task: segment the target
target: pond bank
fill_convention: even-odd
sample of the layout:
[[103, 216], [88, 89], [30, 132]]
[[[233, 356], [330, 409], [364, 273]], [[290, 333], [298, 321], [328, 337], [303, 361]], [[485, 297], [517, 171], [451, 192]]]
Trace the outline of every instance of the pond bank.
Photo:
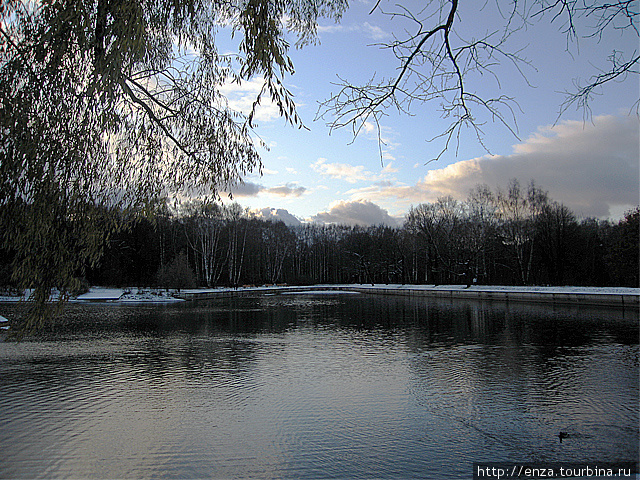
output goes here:
[[[528, 287], [506, 286], [486, 286], [442, 285], [344, 284], [334, 285], [325, 284], [321, 285], [297, 286], [280, 285], [246, 286], [235, 288], [217, 288], [189, 289], [178, 291], [166, 291], [158, 289], [131, 289], [100, 287], [92, 287], [89, 292], [69, 300], [73, 302], [146, 303], [167, 303], [260, 294], [276, 294], [335, 293], [365, 293], [378, 295], [471, 300], [585, 306], [596, 306], [626, 308], [640, 308], [640, 288], [612, 287], [552, 287], [532, 286]], [[0, 302], [14, 302], [27, 299], [28, 293], [20, 297], [0, 297]]]
[[640, 288], [610, 287], [538, 287], [484, 286], [472, 286], [467, 288], [461, 285], [386, 285], [382, 284], [370, 285], [344, 284], [342, 285], [280, 286], [242, 287], [235, 289], [202, 289], [184, 290], [173, 295], [186, 300], [193, 300], [265, 293], [277, 294], [288, 293], [301, 293], [313, 291], [355, 292], [388, 295], [493, 301], [574, 305], [605, 306], [631, 308], [640, 306]]

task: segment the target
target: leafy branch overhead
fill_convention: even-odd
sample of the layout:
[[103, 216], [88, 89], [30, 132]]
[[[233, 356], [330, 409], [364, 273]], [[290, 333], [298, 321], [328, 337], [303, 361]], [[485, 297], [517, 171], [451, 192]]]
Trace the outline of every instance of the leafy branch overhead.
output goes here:
[[[293, 72], [284, 30], [297, 35], [301, 44], [313, 41], [318, 15], [338, 18], [347, 5], [345, 0], [312, 1], [96, 0], [37, 1], [25, 0], [3, 0], [0, 4], [0, 218], [2, 246], [13, 253], [15, 278], [21, 288], [36, 288], [38, 299], [46, 299], [51, 286], [69, 291], [87, 261], [95, 263], [110, 232], [125, 225], [132, 214], [147, 210], [158, 198], [168, 194], [213, 194], [239, 181], [243, 176], [261, 165], [252, 134], [252, 114], [245, 116], [231, 109], [221, 90], [226, 83], [264, 77], [264, 90], [280, 108], [280, 113], [293, 124], [300, 124], [290, 92], [282, 85], [284, 76]], [[65, 225], [96, 239], [93, 243], [79, 241], [38, 243], [38, 239], [52, 238]], [[238, 53], [219, 52], [217, 37], [227, 27], [242, 36]], [[95, 224], [84, 212], [96, 207], [109, 220]], [[125, 216], [105, 213], [116, 209]], [[282, 26], [282, 18], [288, 18], [287, 28]], [[60, 215], [50, 215], [52, 205]]]
[[[629, 0], [602, 2], [598, 0], [535, 0], [531, 2], [518, 1], [469, 4], [451, 0], [439, 2], [432, 1], [413, 7], [397, 4], [390, 7], [378, 0], [370, 13], [385, 16], [406, 28], [392, 40], [376, 46], [392, 53], [398, 67], [386, 77], [374, 74], [365, 84], [356, 84], [344, 78], [339, 78], [336, 92], [320, 104], [317, 117], [326, 120], [331, 129], [349, 128], [355, 139], [366, 125], [374, 125], [380, 133], [381, 120], [392, 111], [410, 116], [421, 104], [438, 111], [446, 126], [429, 140], [444, 139], [444, 145], [437, 158], [450, 148], [453, 142], [459, 144], [462, 130], [469, 129], [480, 144], [484, 145], [483, 125], [488, 121], [500, 123], [517, 138], [519, 107], [516, 98], [502, 93], [501, 76], [504, 66], [511, 67], [528, 84], [527, 75], [536, 67], [527, 60], [521, 47], [512, 48], [513, 40], [535, 21], [551, 21], [566, 38], [568, 50], [579, 47], [582, 40], [599, 41], [608, 30], [638, 39], [638, 4]], [[630, 75], [639, 73], [640, 53], [636, 49], [628, 52], [614, 50], [606, 61], [610, 64], [583, 83], [576, 81], [573, 89], [567, 89], [558, 117], [574, 105], [590, 115], [589, 104], [599, 88], [608, 83], [624, 81]], [[499, 26], [478, 37], [466, 33], [464, 21], [476, 28], [481, 28], [472, 18], [474, 12], [495, 7], [494, 23]], [[493, 87], [487, 82], [487, 78], [493, 79]]]

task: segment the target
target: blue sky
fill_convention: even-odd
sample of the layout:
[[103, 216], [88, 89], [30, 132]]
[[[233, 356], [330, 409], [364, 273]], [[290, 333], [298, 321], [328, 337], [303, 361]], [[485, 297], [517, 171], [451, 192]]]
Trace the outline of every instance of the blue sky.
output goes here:
[[[355, 1], [338, 24], [325, 20], [320, 23], [318, 44], [290, 51], [297, 72], [285, 80], [297, 103], [299, 114], [308, 130], [286, 125], [274, 106], [266, 104], [258, 110], [256, 132], [270, 149], [261, 149], [263, 173], [250, 175], [234, 191], [234, 200], [266, 217], [273, 216], [292, 222], [298, 220], [331, 223], [398, 224], [411, 205], [435, 200], [445, 194], [463, 200], [471, 188], [484, 182], [493, 189], [506, 186], [510, 178], [518, 178], [524, 185], [533, 179], [554, 198], [570, 207], [579, 217], [620, 218], [623, 212], [639, 203], [639, 122], [632, 105], [638, 100], [639, 86], [637, 75], [621, 83], [612, 83], [599, 90], [591, 103], [591, 117], [585, 119], [583, 110], [570, 109], [558, 118], [564, 91], [607, 66], [606, 58], [615, 49], [629, 54], [638, 49], [638, 35], [629, 29], [604, 35], [601, 40], [583, 39], [569, 45], [560, 25], [543, 18], [514, 35], [507, 46], [513, 51], [520, 50], [532, 66], [524, 69], [527, 81], [509, 64], [496, 69], [500, 83], [487, 74], [466, 86], [479, 94], [513, 96], [521, 109], [516, 112], [517, 137], [501, 124], [488, 118], [483, 128], [485, 149], [471, 132], [463, 132], [460, 143], [432, 163], [444, 144], [427, 141], [448, 126], [437, 111], [437, 104], [413, 107], [409, 116], [390, 111], [382, 121], [382, 160], [375, 130], [367, 125], [355, 141], [349, 129], [329, 131], [325, 120], [315, 120], [319, 103], [329, 97], [339, 76], [355, 83], [367, 81], [372, 75], [393, 76], [398, 64], [388, 51], [373, 45], [390, 40], [409, 25], [382, 14], [380, 8], [370, 15], [373, 2]], [[495, 12], [495, 4], [475, 0], [465, 3], [456, 32], [468, 39], [504, 27], [504, 20]], [[232, 107], [247, 112], [261, 84], [260, 79], [224, 88]], [[382, 10], [390, 10], [394, 4], [381, 1]]]

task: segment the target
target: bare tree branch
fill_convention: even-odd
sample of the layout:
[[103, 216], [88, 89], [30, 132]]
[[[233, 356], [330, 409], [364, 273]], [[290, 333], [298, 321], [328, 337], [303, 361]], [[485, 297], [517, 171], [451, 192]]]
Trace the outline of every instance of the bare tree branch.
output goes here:
[[[387, 13], [381, 6], [383, 0], [378, 0], [370, 11], [409, 23], [412, 29], [404, 32], [402, 37], [375, 46], [392, 52], [397, 61], [396, 71], [389, 77], [374, 74], [365, 84], [355, 84], [339, 76], [336, 85], [337, 91], [319, 105], [316, 118], [325, 120], [331, 130], [348, 127], [355, 139], [367, 125], [377, 129], [381, 162], [383, 155], [380, 130], [383, 118], [393, 110], [402, 115], [413, 115], [416, 107], [433, 106], [449, 124], [429, 140], [443, 139], [444, 145], [435, 158], [440, 158], [455, 141], [458, 146], [464, 129], [469, 129], [483, 148], [490, 153], [484, 141], [483, 125], [488, 121], [498, 122], [518, 139], [517, 113], [520, 108], [514, 97], [499, 93], [491, 93], [490, 86], [482, 80], [482, 94], [477, 87], [483, 76], [490, 76], [501, 91], [502, 66], [510, 66], [531, 87], [526, 72], [536, 69], [523, 55], [523, 49], [512, 50], [507, 42], [517, 33], [525, 29], [534, 21], [546, 21], [556, 24], [567, 40], [567, 52], [580, 47], [579, 39], [594, 38], [599, 41], [605, 29], [627, 30], [638, 37], [637, 4], [631, 0], [534, 0], [528, 3], [520, 0], [510, 1], [508, 10], [502, 10], [502, 0], [495, 0], [497, 10], [504, 20], [504, 29], [498, 28], [481, 38], [463, 38], [457, 30], [461, 14], [457, 0], [431, 1], [413, 11], [402, 5], [395, 5], [395, 10]], [[567, 97], [560, 109], [560, 115], [573, 104], [587, 112], [595, 90], [611, 82], [623, 81], [629, 75], [638, 73], [638, 55], [636, 51], [624, 58], [623, 52], [615, 51], [610, 56], [611, 67], [594, 76], [584, 85], [575, 82], [575, 92], [565, 92]]]

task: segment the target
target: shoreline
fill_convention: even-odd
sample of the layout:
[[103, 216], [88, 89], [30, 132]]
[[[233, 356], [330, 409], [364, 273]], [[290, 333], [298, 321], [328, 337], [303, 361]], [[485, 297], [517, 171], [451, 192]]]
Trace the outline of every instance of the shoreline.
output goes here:
[[[627, 308], [640, 307], [640, 288], [620, 287], [591, 287], [495, 286], [434, 285], [354, 284], [321, 284], [304, 286], [273, 285], [192, 289], [184, 289], [180, 291], [167, 291], [162, 289], [144, 288], [125, 288], [91, 287], [90, 291], [69, 300], [72, 303], [82, 303], [105, 302], [117, 304], [152, 303], [163, 304], [257, 294], [348, 293], [361, 293], [394, 296], [403, 296], [446, 299], [462, 299], [466, 300], [571, 305], [600, 306]], [[11, 303], [26, 300], [28, 291], [21, 297], [8, 297], [0, 296], [0, 303]]]
[[216, 289], [190, 289], [174, 294], [178, 297], [190, 301], [262, 293], [302, 293], [312, 291], [320, 293], [326, 292], [365, 293], [383, 295], [404, 296], [432, 298], [529, 303], [618, 307], [623, 308], [640, 307], [640, 288], [614, 287], [528, 287], [506, 286], [474, 286], [468, 287], [461, 285], [393, 285], [377, 284], [373, 285], [355, 284], [343, 284], [341, 285], [279, 286], [248, 287]]

